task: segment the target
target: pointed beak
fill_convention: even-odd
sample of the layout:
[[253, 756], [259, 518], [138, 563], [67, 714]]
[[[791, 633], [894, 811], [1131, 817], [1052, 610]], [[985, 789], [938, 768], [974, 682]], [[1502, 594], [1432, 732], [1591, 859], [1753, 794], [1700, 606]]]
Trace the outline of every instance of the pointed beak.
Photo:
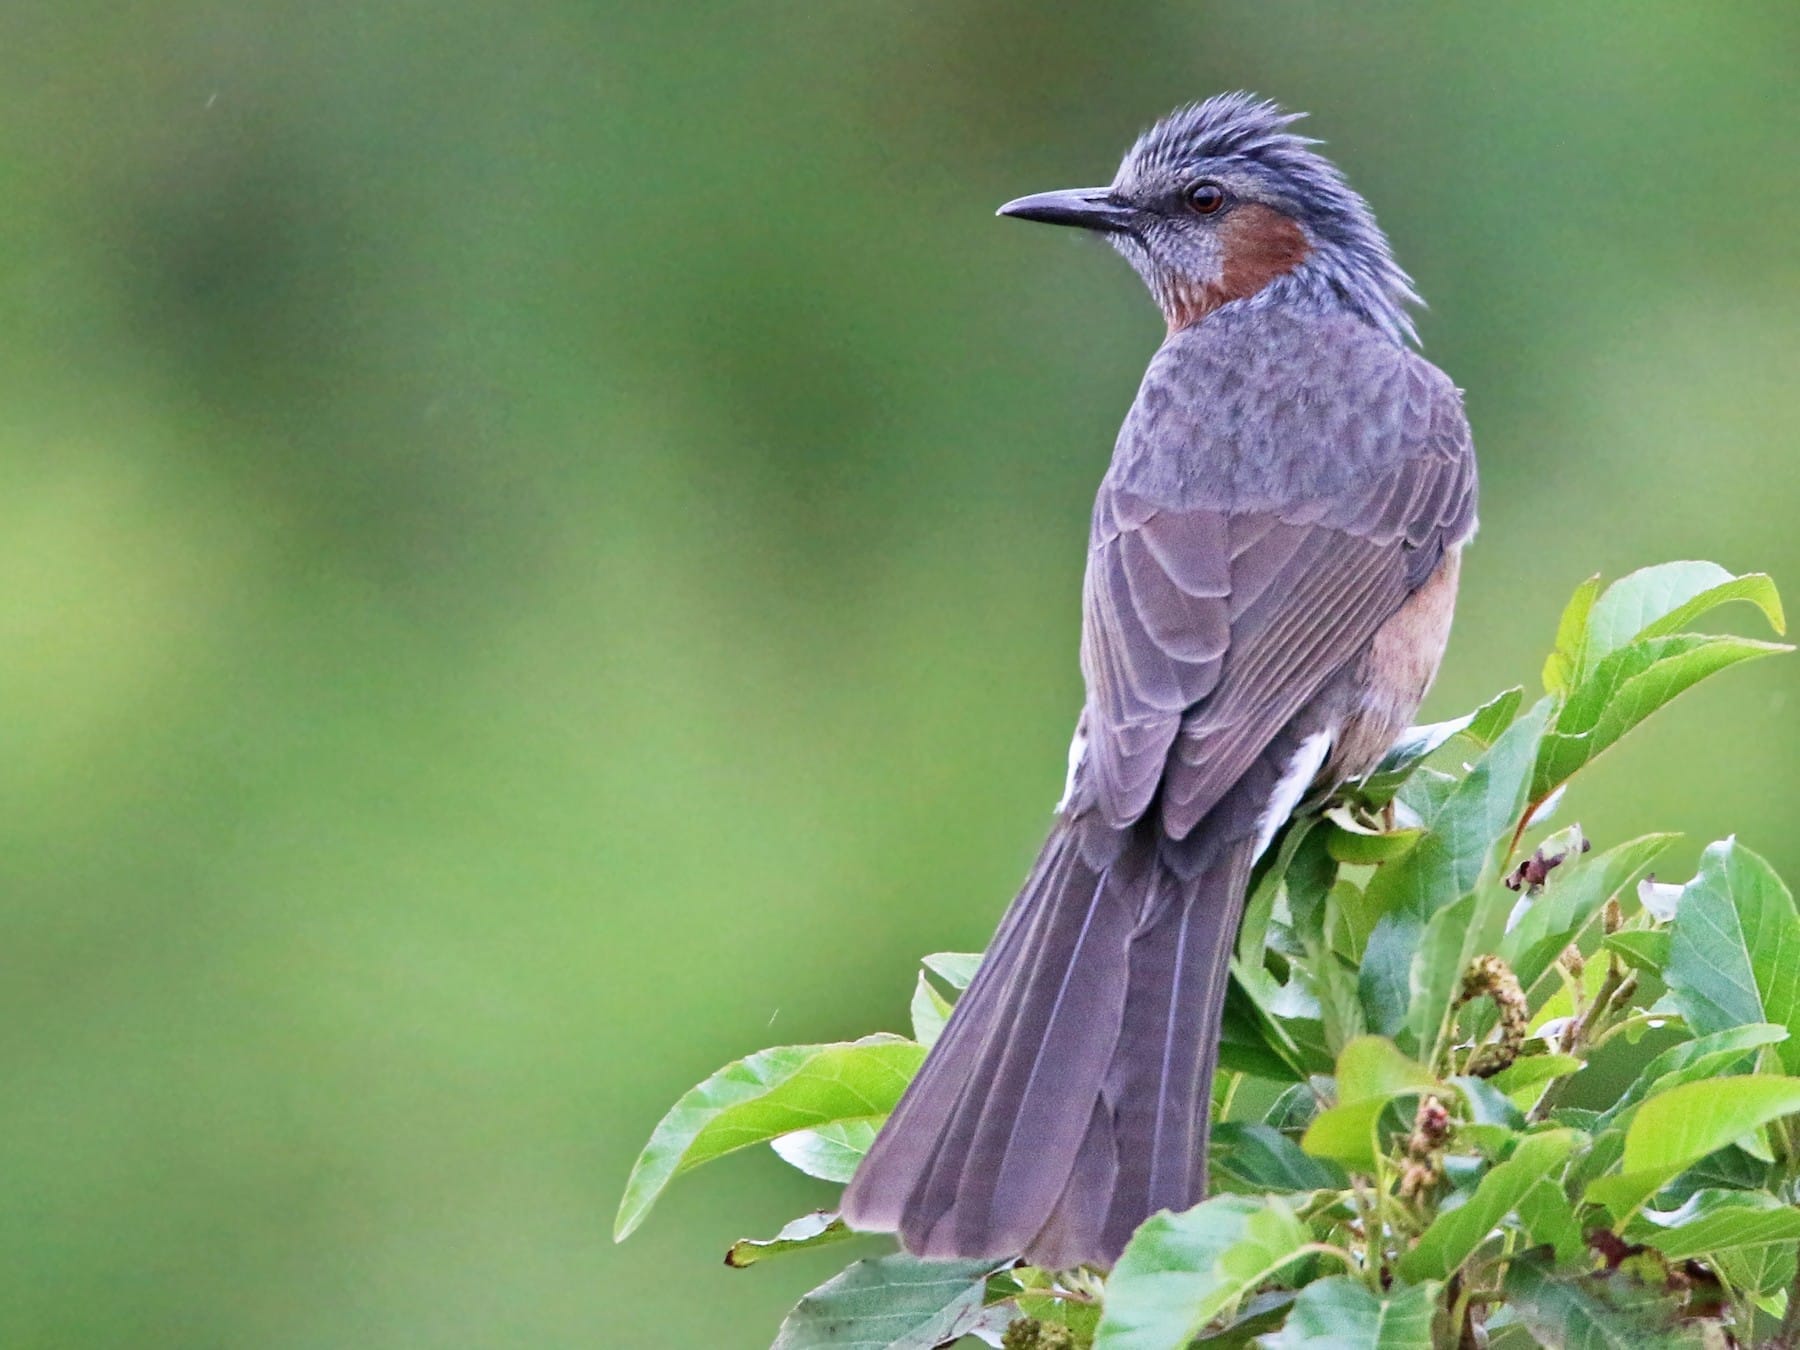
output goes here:
[[1088, 188], [1045, 192], [1013, 200], [999, 208], [997, 215], [1104, 232], [1124, 232], [1130, 229], [1134, 214], [1132, 208], [1114, 196], [1109, 188]]

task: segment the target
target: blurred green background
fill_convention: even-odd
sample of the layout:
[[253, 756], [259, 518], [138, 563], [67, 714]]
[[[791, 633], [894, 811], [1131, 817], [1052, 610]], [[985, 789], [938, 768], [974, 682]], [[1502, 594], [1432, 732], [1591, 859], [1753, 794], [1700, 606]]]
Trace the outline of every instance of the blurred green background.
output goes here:
[[[771, 1229], [830, 1195], [756, 1149], [679, 1184], [629, 1245], [610, 1244], [611, 1216], [635, 1148], [680, 1090], [749, 1049], [901, 1026], [916, 954], [981, 944], [1046, 827], [1078, 698], [1078, 589], [1091, 491], [1161, 325], [1127, 269], [1094, 241], [992, 219], [1008, 196], [1105, 179], [1137, 130], [1178, 101], [1245, 86], [1300, 108], [1374, 205], [1426, 296], [1425, 349], [1466, 388], [1486, 482], [1454, 643], [1430, 711], [1446, 714], [1536, 673], [1564, 596], [1583, 575], [1688, 555], [1772, 571], [1800, 599], [1800, 476], [1795, 469], [1800, 9], [1792, 4], [1544, 6], [922, 3], [668, 5], [10, 1], [0, 12], [0, 727], [0, 1341], [10, 1347], [754, 1347], [843, 1252], [728, 1273], [726, 1242]], [[1601, 842], [1656, 827], [1743, 838], [1799, 877], [1800, 733], [1791, 660], [1739, 671], [1696, 694], [1586, 776], [1568, 810]]]

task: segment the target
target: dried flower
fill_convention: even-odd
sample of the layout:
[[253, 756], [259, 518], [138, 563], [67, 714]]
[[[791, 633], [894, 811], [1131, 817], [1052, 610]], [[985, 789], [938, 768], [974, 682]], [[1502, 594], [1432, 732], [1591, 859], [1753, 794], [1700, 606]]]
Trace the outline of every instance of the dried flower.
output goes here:
[[1491, 998], [1499, 1012], [1498, 1040], [1477, 1047], [1465, 1067], [1465, 1072], [1483, 1078], [1497, 1074], [1515, 1060], [1529, 1030], [1529, 1006], [1515, 974], [1498, 956], [1484, 955], [1474, 959], [1465, 972], [1459, 1002], [1466, 1003], [1484, 995]]

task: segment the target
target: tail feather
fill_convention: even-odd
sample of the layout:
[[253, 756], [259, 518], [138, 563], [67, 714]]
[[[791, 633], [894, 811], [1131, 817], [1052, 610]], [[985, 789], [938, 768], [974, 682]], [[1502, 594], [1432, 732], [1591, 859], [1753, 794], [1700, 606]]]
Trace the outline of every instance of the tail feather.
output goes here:
[[1104, 1092], [1114, 1105], [1120, 1160], [1100, 1249], [1113, 1259], [1139, 1223], [1156, 1210], [1188, 1208], [1204, 1197], [1207, 1182], [1206, 1147], [1220, 1024], [1251, 858], [1249, 848], [1240, 846], [1187, 878], [1169, 875], [1171, 896], [1134, 936], [1128, 977], [1131, 996]]
[[848, 1222], [868, 1231], [898, 1231], [916, 1182], [931, 1166], [941, 1139], [955, 1120], [968, 1114], [964, 1103], [978, 1090], [976, 1068], [997, 1036], [1011, 1027], [1008, 1011], [1016, 1005], [1016, 991], [1050, 907], [1034, 902], [1038, 895], [1062, 892], [1077, 851], [1060, 831], [1048, 840], [1017, 900], [1007, 911], [976, 972], [930, 1054], [882, 1130], [843, 1198], [842, 1208]]
[[908, 1249], [927, 1257], [1008, 1257], [1020, 1254], [1049, 1267], [1112, 1262], [1137, 1223], [1157, 1208], [1193, 1204], [1205, 1190], [1204, 1152], [1218, 1025], [1251, 850], [1249, 841], [1220, 847], [1193, 838], [1175, 845], [1147, 821], [1121, 833], [1101, 829], [1089, 820], [1060, 822], [932, 1054], [869, 1153], [844, 1197], [843, 1216], [856, 1228], [898, 1231]]
[[986, 1014], [992, 1028], [930, 1167], [914, 1191], [899, 1232], [909, 1247], [923, 1254], [962, 1252], [987, 1256], [1006, 1256], [1025, 1247], [1051, 1208], [1076, 1158], [1124, 1010], [1123, 957], [1131, 922], [1118, 859], [1095, 869], [1078, 856], [1072, 860], [1059, 889], [1033, 898], [1042, 910], [1026, 969], [1009, 991], [1009, 1004]]
[[1114, 1195], [1120, 1165], [1119, 1146], [1111, 1107], [1102, 1095], [1094, 1100], [1088, 1130], [1066, 1183], [1052, 1211], [1031, 1242], [1032, 1262], [1046, 1269], [1063, 1269], [1097, 1261], [1104, 1250], [1104, 1234], [1109, 1213], [1106, 1197]]

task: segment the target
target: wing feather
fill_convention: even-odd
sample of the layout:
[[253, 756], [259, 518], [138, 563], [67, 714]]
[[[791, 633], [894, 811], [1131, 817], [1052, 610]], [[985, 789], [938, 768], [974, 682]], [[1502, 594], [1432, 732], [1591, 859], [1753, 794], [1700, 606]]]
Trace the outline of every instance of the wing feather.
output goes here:
[[1402, 362], [1389, 372], [1377, 398], [1404, 409], [1397, 420], [1398, 451], [1362, 490], [1303, 497], [1275, 508], [1199, 500], [1168, 506], [1108, 481], [1097, 504], [1084, 601], [1083, 667], [1088, 686], [1084, 804], [1094, 804], [1118, 828], [1144, 815], [1159, 797], [1164, 826], [1172, 837], [1184, 838], [1221, 800], [1292, 717], [1366, 648], [1373, 635], [1473, 528], [1475, 478], [1468, 434], [1454, 392]]

